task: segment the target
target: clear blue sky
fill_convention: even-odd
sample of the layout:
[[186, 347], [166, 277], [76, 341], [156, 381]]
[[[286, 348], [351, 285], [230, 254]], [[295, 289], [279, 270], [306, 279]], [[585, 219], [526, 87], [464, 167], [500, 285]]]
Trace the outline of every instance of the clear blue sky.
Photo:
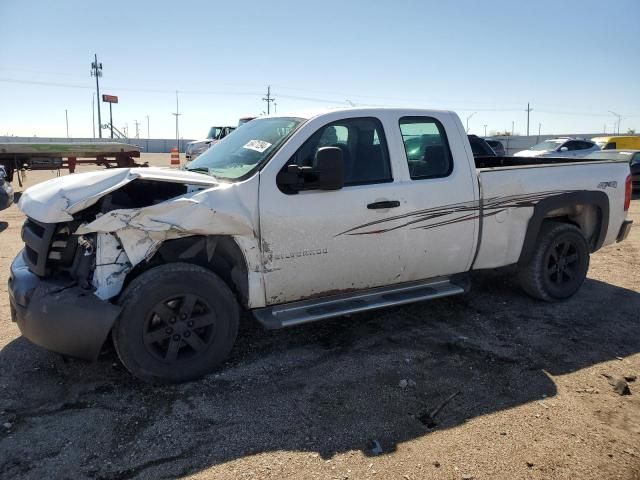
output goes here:
[[[114, 125], [135, 131], [134, 120], [141, 122], [141, 137], [146, 137], [146, 115], [150, 117], [151, 137], [174, 137], [175, 90], [180, 91], [181, 137], [200, 138], [210, 125], [235, 124], [239, 116], [259, 113], [267, 108], [261, 99], [270, 83], [280, 111], [346, 105], [346, 99], [358, 105], [412, 106], [452, 109], [458, 112], [474, 133], [510, 129], [514, 120], [516, 133], [526, 133], [526, 104], [531, 101], [531, 131], [536, 133], [540, 122], [544, 133], [583, 132], [611, 131], [616, 120], [609, 110], [623, 114], [622, 129], [634, 128], [640, 132], [640, 0], [492, 1], [454, 0], [336, 1], [182, 1], [0, 0], [0, 134], [64, 136], [66, 108], [71, 136], [91, 136], [94, 81], [89, 74], [94, 52], [105, 67], [100, 92], [119, 95], [120, 103], [114, 107]], [[103, 122], [109, 118], [107, 104], [103, 104]]]

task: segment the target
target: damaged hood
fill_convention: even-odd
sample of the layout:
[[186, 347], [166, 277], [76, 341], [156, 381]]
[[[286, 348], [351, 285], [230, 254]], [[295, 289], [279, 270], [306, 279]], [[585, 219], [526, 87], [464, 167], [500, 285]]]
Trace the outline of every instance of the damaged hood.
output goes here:
[[52, 179], [29, 188], [22, 194], [18, 205], [24, 214], [36, 220], [46, 223], [54, 223], [74, 220], [72, 215], [96, 203], [102, 197], [136, 179], [162, 181], [199, 186], [214, 186], [220, 184], [213, 177], [203, 174], [165, 168], [119, 168], [69, 175]]

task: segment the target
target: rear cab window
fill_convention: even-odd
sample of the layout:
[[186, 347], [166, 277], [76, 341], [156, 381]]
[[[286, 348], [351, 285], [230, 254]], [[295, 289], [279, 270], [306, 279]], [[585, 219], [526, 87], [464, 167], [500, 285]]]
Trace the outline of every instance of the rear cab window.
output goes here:
[[401, 117], [399, 123], [411, 180], [447, 177], [451, 174], [453, 167], [453, 159], [444, 127], [437, 119], [430, 117]]

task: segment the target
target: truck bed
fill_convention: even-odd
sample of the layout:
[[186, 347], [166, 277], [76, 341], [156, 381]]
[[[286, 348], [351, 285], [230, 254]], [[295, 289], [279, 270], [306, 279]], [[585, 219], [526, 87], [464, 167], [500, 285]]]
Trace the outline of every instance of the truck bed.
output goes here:
[[[498, 160], [490, 167], [481, 167], [477, 169], [479, 187], [481, 218], [480, 244], [474, 265], [475, 269], [492, 268], [516, 263], [521, 252], [529, 221], [533, 215], [535, 204], [550, 197], [579, 192], [599, 192], [607, 195], [610, 207], [607, 218], [601, 218], [607, 228], [604, 245], [614, 243], [625, 215], [622, 209], [625, 192], [625, 181], [630, 172], [627, 161], [603, 160], [590, 160], [570, 158], [545, 157], [540, 159], [523, 157], [491, 157]], [[580, 215], [580, 206], [576, 205], [572, 211], [558, 211], [554, 215], [563, 216]], [[486, 163], [476, 160], [476, 165]]]
[[604, 160], [600, 159], [592, 159], [577, 157], [525, 157], [503, 156], [474, 156], [476, 168], [490, 168], [505, 167], [524, 166], [545, 165], [565, 163], [579, 163], [600, 162]]

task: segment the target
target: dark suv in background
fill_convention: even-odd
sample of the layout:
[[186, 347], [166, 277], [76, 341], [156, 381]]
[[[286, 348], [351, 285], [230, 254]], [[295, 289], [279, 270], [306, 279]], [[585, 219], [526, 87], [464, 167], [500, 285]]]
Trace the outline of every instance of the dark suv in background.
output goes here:
[[487, 143], [493, 150], [498, 156], [505, 156], [506, 153], [503, 145], [500, 141], [496, 140], [486, 139], [485, 140]]

